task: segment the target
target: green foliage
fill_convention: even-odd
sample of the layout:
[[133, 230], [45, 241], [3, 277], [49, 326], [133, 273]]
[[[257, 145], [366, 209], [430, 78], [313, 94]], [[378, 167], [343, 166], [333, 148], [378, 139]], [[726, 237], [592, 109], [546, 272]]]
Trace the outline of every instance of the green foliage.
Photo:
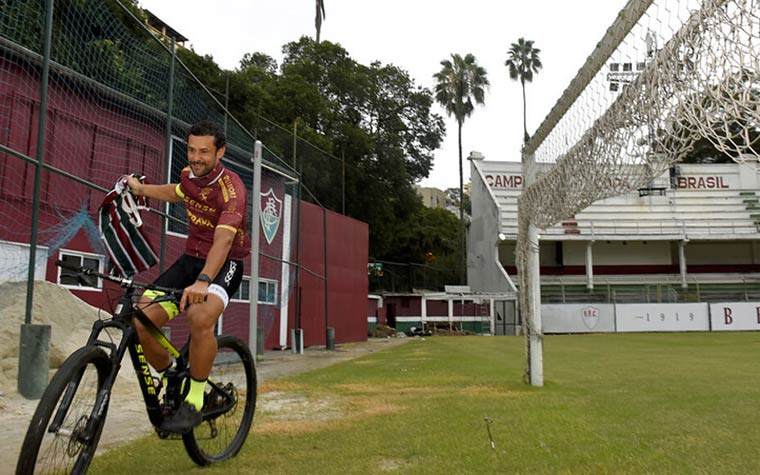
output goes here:
[[440, 62], [442, 69], [433, 76], [436, 81], [435, 92], [435, 98], [445, 109], [448, 115], [454, 116], [460, 125], [474, 112], [474, 104], [484, 104], [485, 92], [490, 83], [487, 78], [487, 71], [477, 64], [477, 60], [472, 54], [468, 54], [463, 57], [458, 54], [451, 54], [451, 60], [446, 59]]
[[[436, 81], [435, 90], [435, 98], [445, 109], [449, 116], [454, 116], [457, 122], [458, 132], [459, 197], [464, 195], [463, 180], [462, 131], [464, 120], [473, 113], [475, 104], [484, 104], [486, 90], [490, 83], [487, 78], [487, 71], [482, 67], [478, 65], [475, 56], [468, 53], [463, 57], [458, 54], [451, 54], [451, 60], [446, 59], [440, 62], [442, 69], [433, 76]], [[459, 265], [460, 269], [460, 283], [465, 284], [466, 276], [464, 226], [464, 202], [460, 199], [460, 253], [461, 257]]]
[[42, 50], [42, 42], [45, 20], [46, 16], [44, 3], [37, 1], [9, 0], [0, 0], [0, 9], [3, 13], [0, 17], [0, 35], [28, 49], [41, 54]]
[[445, 209], [420, 206], [413, 215], [407, 226], [399, 230], [393, 238], [392, 244], [396, 258], [403, 262], [416, 263], [424, 263], [429, 260], [426, 256], [428, 252], [435, 256], [444, 256], [458, 253], [458, 220], [452, 213]]
[[[370, 254], [376, 256], [395, 257], [393, 243], [396, 235], [414, 218], [420, 203], [412, 185], [429, 174], [435, 152], [446, 133], [442, 117], [432, 112], [433, 99], [431, 91], [417, 85], [405, 70], [376, 62], [369, 65], [359, 64], [341, 45], [303, 37], [285, 45], [282, 65], [263, 53], [246, 53], [235, 71], [223, 71], [210, 56], [202, 56], [183, 48], [177, 48], [177, 57], [209, 90], [215, 98], [208, 97], [180, 65], [175, 68], [173, 116], [186, 123], [201, 119], [222, 120], [220, 105], [227, 99], [232, 116], [264, 143], [269, 157], [275, 155], [302, 173], [306, 191], [304, 198], [331, 208], [345, 213], [370, 225]], [[54, 14], [52, 59], [65, 67], [164, 112], [168, 107], [170, 51], [143, 28], [144, 15], [134, 0], [56, 0]], [[42, 1], [0, 0], [0, 34], [39, 53], [45, 15]], [[324, 10], [323, 2], [317, 2], [318, 8]], [[298, 135], [294, 144], [294, 128]]]
[[[413, 188], [414, 182], [427, 176], [432, 166], [433, 152], [440, 146], [445, 130], [442, 118], [431, 111], [433, 99], [430, 91], [415, 84], [405, 70], [376, 62], [368, 66], [357, 63], [341, 45], [325, 41], [317, 43], [306, 36], [283, 46], [284, 58], [279, 68], [270, 57], [257, 53], [245, 54], [237, 71], [229, 72], [230, 110], [245, 126], [249, 126], [269, 149], [301, 172], [308, 192], [303, 199], [316, 200], [331, 209], [343, 210], [343, 176], [345, 164], [345, 210], [348, 215], [370, 224], [370, 255], [395, 258], [393, 239], [413, 218], [420, 201]], [[222, 77], [212, 58], [184, 58], [195, 53], [183, 52], [183, 60], [204, 83], [220, 89]], [[293, 128], [298, 133], [295, 164], [293, 158]]]
[[534, 75], [543, 67], [539, 55], [540, 49], [533, 47], [534, 41], [525, 39], [521, 37], [516, 43], [512, 43], [508, 52], [508, 58], [505, 63], [508, 68], [510, 79], [520, 81], [522, 87], [523, 105], [524, 141], [527, 142], [530, 137], [527, 131], [527, 123], [526, 115], [527, 105], [525, 87], [525, 82], [532, 82]]
[[391, 253], [377, 256], [379, 260], [386, 262], [384, 277], [370, 279], [370, 288], [374, 291], [387, 291], [410, 292], [414, 289], [443, 290], [444, 285], [451, 284], [458, 281], [458, 265], [462, 257], [459, 242], [459, 222], [455, 215], [446, 209], [425, 207], [420, 205], [414, 209], [411, 215], [404, 223], [400, 223], [394, 235], [389, 236]]
[[525, 82], [532, 82], [534, 75], [543, 67], [539, 55], [541, 50], [533, 46], [534, 41], [525, 39], [521, 37], [516, 43], [512, 43], [508, 52], [508, 58], [504, 65], [508, 67], [510, 80], [519, 80], [523, 86]]
[[[56, 63], [129, 96], [156, 107], [165, 107], [166, 76], [168, 61], [168, 53], [161, 57], [162, 49], [145, 30], [141, 23], [146, 17], [133, 0], [110, 1], [94, 0], [58, 0], [54, 2], [52, 33], [51, 56]], [[43, 47], [42, 43], [46, 14], [44, 1], [0, 0], [0, 35], [41, 55]]]

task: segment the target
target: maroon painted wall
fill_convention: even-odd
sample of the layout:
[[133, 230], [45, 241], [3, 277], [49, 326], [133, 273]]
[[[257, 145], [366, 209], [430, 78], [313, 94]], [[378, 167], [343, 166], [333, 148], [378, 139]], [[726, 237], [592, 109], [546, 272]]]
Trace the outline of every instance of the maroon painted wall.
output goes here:
[[[52, 82], [49, 91], [45, 162], [109, 189], [119, 175], [140, 170], [153, 182], [164, 182], [164, 121], [130, 110], [131, 106], [80, 94], [81, 89], [70, 80], [66, 82]], [[328, 211], [329, 303], [330, 326], [336, 329], [336, 342], [367, 340], [366, 323], [368, 232], [367, 224]], [[39, 110], [39, 76], [0, 54], [0, 143], [31, 157], [36, 157], [36, 133]], [[3, 215], [13, 221], [13, 226], [0, 226], [0, 239], [28, 244], [31, 225], [34, 165], [0, 152], [0, 200], [3, 206]], [[89, 216], [94, 216], [103, 198], [102, 194], [54, 173], [43, 171], [39, 229], [48, 229], [79, 210], [84, 203]], [[325, 331], [323, 282], [303, 272], [301, 282], [306, 345], [325, 344]], [[303, 203], [302, 265], [317, 273], [323, 274], [322, 209]], [[247, 341], [249, 330], [249, 305], [242, 302], [231, 302], [224, 313], [223, 330]], [[265, 329], [265, 349], [279, 348], [279, 301], [277, 306], [259, 305], [259, 327]], [[107, 291], [73, 291], [76, 295], [91, 305], [102, 306], [118, 290], [106, 284]], [[262, 256], [260, 260], [260, 277], [277, 281], [281, 285], [282, 266], [279, 261]], [[160, 244], [161, 218], [153, 213], [143, 213], [145, 228], [157, 252]], [[283, 233], [281, 228], [272, 243], [267, 243], [262, 232], [260, 239], [261, 253], [277, 257], [282, 255]], [[184, 237], [167, 235], [167, 267], [184, 251]], [[94, 252], [85, 234], [81, 229], [63, 248], [73, 251]], [[187, 338], [187, 321], [181, 316], [169, 323], [175, 344]], [[272, 188], [281, 200], [284, 196], [283, 183], [264, 172], [262, 178], [262, 193]], [[57, 282], [56, 254], [49, 260], [45, 278]], [[289, 328], [294, 322], [295, 292], [294, 288], [288, 296]], [[151, 281], [160, 274], [158, 266], [137, 276], [138, 281]], [[245, 261], [245, 274], [250, 275], [249, 262]]]
[[[365, 341], [367, 337], [367, 306], [368, 284], [367, 268], [368, 256], [368, 224], [327, 210], [328, 294], [328, 326], [335, 328], [335, 343]], [[324, 281], [303, 270], [300, 275], [301, 300], [301, 327], [304, 331], [304, 346], [324, 345], [326, 340], [324, 296]], [[318, 275], [324, 275], [323, 212], [319, 206], [304, 202], [300, 205], [302, 213], [301, 224], [302, 233], [300, 261], [303, 267]], [[295, 328], [295, 306], [291, 306], [289, 327]]]

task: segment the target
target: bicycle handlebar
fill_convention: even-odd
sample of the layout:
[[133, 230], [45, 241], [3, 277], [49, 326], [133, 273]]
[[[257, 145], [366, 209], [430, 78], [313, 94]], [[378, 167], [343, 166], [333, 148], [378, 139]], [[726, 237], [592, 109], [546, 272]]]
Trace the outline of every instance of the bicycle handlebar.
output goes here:
[[174, 298], [177, 303], [181, 300], [183, 289], [170, 288], [152, 284], [138, 282], [129, 278], [116, 276], [102, 273], [94, 269], [81, 266], [77, 266], [66, 263], [60, 260], [56, 260], [56, 265], [64, 269], [74, 272], [77, 277], [90, 276], [96, 277], [116, 283], [127, 289], [131, 289], [140, 288], [161, 291]]

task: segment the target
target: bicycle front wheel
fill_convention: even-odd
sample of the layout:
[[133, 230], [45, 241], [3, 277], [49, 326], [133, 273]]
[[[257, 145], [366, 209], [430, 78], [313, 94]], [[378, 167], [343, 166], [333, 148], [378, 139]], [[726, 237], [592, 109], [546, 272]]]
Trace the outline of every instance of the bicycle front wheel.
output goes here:
[[16, 470], [17, 475], [38, 473], [53, 474], [85, 474], [92, 459], [104, 425], [107, 400], [100, 409], [101, 415], [98, 425], [89, 424], [95, 410], [96, 396], [102, 387], [110, 369], [110, 360], [102, 349], [95, 347], [83, 347], [68, 357], [47, 386], [32, 418], [21, 449]]
[[252, 423], [255, 410], [257, 385], [255, 368], [252, 356], [246, 345], [235, 337], [227, 335], [219, 337], [217, 341], [218, 347], [217, 354], [210, 374], [205, 397], [203, 422], [192, 431], [183, 435], [183, 442], [187, 452], [194, 462], [202, 466], [228, 459], [236, 455], [242, 447], [246, 439]]

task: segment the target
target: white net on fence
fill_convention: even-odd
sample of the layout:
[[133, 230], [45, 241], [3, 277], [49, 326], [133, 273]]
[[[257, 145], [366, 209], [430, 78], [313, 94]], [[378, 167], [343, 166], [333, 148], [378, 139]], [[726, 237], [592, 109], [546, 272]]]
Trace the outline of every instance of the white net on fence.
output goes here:
[[526, 334], [541, 334], [532, 327], [530, 273], [526, 263], [532, 246], [528, 239], [528, 225], [543, 229], [569, 218], [595, 201], [645, 187], [675, 163], [687, 157], [699, 140], [707, 140], [716, 150], [738, 162], [757, 159], [760, 154], [760, 0], [630, 0], [556, 105], [523, 150], [524, 170], [527, 186], [519, 200], [519, 229], [516, 254], [521, 286], [521, 305]]

